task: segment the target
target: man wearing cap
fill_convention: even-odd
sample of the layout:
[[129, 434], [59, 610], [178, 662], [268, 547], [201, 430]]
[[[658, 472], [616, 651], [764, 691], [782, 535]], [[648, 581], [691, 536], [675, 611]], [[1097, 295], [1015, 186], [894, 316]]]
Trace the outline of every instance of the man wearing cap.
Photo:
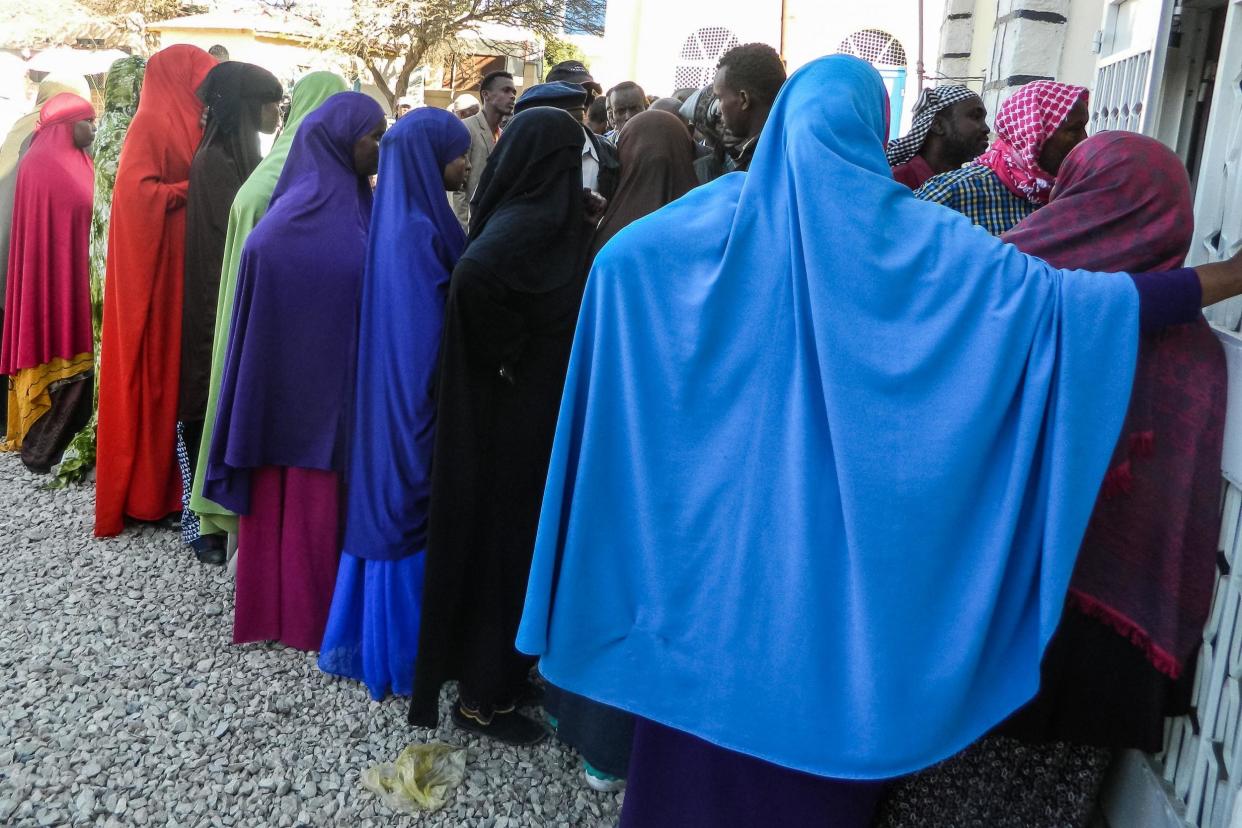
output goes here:
[[449, 111], [457, 115], [459, 119], [464, 120], [475, 115], [480, 111], [481, 105], [479, 100], [474, 96], [468, 93], [460, 95], [452, 102], [448, 108]]
[[569, 60], [557, 64], [551, 69], [546, 77], [545, 81], [550, 83], [561, 81], [582, 86], [586, 91], [586, 99], [584, 103], [584, 111], [590, 107], [593, 101], [603, 93], [602, 87], [593, 78], [583, 63], [575, 60]]
[[402, 97], [397, 100], [393, 119], [398, 120], [411, 111], [414, 107], [414, 100], [410, 97]]
[[477, 113], [461, 120], [471, 136], [471, 143], [468, 153], [470, 171], [463, 189], [450, 195], [454, 211], [463, 228], [468, 232], [470, 216], [470, 201], [477, 187], [500, 132], [501, 122], [513, 113], [517, 92], [512, 74], [502, 71], [487, 73], [480, 85], [481, 108]]
[[987, 149], [990, 129], [986, 121], [987, 111], [981, 98], [966, 86], [954, 84], [924, 90], [916, 103], [912, 127], [907, 135], [889, 142], [885, 151], [894, 178], [914, 191], [935, 175], [957, 169], [980, 155]]
[[614, 196], [619, 179], [620, 165], [616, 148], [608, 141], [594, 134], [584, 123], [587, 91], [582, 85], [563, 81], [555, 81], [533, 86], [525, 91], [515, 106], [515, 113], [535, 106], [548, 106], [565, 110], [583, 125], [584, 141], [582, 153], [583, 187], [598, 193], [609, 200]]

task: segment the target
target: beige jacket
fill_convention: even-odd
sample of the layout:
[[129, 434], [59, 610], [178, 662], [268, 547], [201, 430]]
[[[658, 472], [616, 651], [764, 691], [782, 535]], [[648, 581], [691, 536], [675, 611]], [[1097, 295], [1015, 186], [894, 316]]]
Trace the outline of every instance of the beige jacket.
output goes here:
[[480, 112], [462, 121], [471, 135], [471, 143], [468, 153], [471, 169], [464, 192], [451, 193], [451, 199], [454, 210], [463, 228], [469, 230], [469, 202], [474, 193], [495, 143], [491, 129], [486, 120], [484, 113]]

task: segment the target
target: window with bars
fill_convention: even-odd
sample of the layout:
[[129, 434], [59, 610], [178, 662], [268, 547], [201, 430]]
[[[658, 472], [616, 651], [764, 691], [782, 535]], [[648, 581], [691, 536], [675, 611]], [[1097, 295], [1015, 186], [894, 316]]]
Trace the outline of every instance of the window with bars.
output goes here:
[[855, 32], [844, 39], [837, 47], [837, 53], [856, 56], [874, 65], [903, 68], [907, 66], [907, 57], [904, 48], [898, 40], [887, 32], [876, 29], [866, 29]]
[[673, 89], [700, 88], [712, 83], [719, 60], [726, 52], [740, 44], [738, 37], [728, 29], [723, 27], [705, 27], [697, 30], [684, 40], [679, 55], [679, 59], [674, 72]]

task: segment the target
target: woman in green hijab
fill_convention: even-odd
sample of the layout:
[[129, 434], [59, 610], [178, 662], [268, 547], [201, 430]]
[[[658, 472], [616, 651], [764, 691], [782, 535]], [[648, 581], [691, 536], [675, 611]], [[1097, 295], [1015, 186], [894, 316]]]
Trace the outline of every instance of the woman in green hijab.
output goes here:
[[104, 110], [98, 122], [94, 146], [95, 187], [89, 245], [90, 289], [94, 338], [96, 411], [87, 424], [71, 441], [59, 466], [54, 469], [55, 485], [63, 486], [80, 480], [95, 463], [100, 340], [102, 321], [103, 289], [110, 215], [115, 179], [123, 141], [137, 108], [146, 65], [145, 58], [135, 55], [116, 60], [110, 68], [104, 88]]
[[284, 129], [269, 153], [245, 182], [235, 198], [230, 213], [216, 314], [209, 391], [203, 433], [189, 507], [199, 516], [201, 535], [227, 533], [235, 534], [237, 529], [236, 516], [202, 496], [203, 475], [207, 466], [207, 454], [212, 442], [221, 377], [229, 337], [237, 274], [244, 242], [265, 212], [285, 162], [296, 131], [302, 120], [331, 96], [348, 88], [344, 80], [331, 72], [315, 72], [304, 77], [293, 87], [289, 115]]

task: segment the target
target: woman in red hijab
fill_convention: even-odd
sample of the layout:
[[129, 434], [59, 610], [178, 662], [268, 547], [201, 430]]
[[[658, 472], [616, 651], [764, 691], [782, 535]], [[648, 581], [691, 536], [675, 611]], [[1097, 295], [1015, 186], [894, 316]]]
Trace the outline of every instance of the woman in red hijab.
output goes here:
[[18, 170], [9, 256], [3, 333], [0, 342], [0, 374], [10, 376], [6, 450], [20, 450], [23, 463], [31, 470], [46, 474], [59, 459], [70, 439], [88, 420], [91, 412], [93, 359], [88, 268], [88, 243], [93, 197], [93, 164], [85, 150], [93, 142], [95, 112], [91, 103], [74, 93], [61, 93], [50, 99], [41, 111], [33, 141]]
[[202, 137], [202, 102], [195, 92], [217, 62], [206, 52], [191, 45], [175, 45], [158, 52], [148, 62], [141, 98], [121, 154], [115, 184], [106, 269], [100, 375], [95, 535], [114, 536], [123, 529], [125, 516], [143, 520], [159, 520], [180, 510], [180, 479], [175, 456], [188, 180], [191, 162]]

